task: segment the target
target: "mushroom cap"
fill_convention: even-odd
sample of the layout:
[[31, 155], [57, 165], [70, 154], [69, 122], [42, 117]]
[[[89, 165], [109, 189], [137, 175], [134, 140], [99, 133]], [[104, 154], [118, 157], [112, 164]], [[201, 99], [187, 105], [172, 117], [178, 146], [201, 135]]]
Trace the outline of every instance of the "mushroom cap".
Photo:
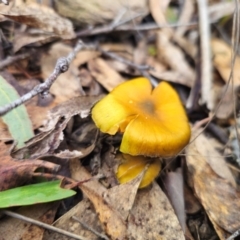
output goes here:
[[152, 183], [159, 173], [161, 169], [161, 163], [160, 159], [146, 158], [148, 157], [138, 156], [133, 156], [126, 154], [122, 154], [122, 158], [123, 160], [121, 164], [119, 165], [116, 176], [118, 180], [121, 184], [126, 183], [134, 179], [135, 178], [145, 170], [145, 172], [141, 182], [139, 186], [139, 188], [143, 188], [147, 186], [151, 183]]
[[118, 131], [123, 133], [123, 137], [120, 148], [120, 151], [134, 156], [141, 155], [155, 157], [166, 157], [173, 156], [180, 152], [187, 144], [190, 138], [191, 132], [186, 113], [177, 92], [166, 82], [161, 82], [157, 87], [153, 89], [148, 79], [144, 78], [138, 78], [121, 84], [95, 105], [92, 110], [92, 118], [97, 126], [102, 132], [115, 135]]

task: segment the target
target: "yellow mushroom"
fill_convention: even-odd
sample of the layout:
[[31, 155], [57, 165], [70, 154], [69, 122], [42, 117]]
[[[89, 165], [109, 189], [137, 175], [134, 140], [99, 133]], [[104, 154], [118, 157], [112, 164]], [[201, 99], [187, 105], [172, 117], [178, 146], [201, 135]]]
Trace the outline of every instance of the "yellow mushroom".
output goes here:
[[161, 163], [160, 159], [156, 158], [152, 158], [141, 156], [133, 156], [126, 154], [122, 154], [121, 156], [122, 160], [121, 163], [118, 168], [116, 176], [117, 176], [118, 181], [122, 184], [130, 181], [138, 176], [141, 172], [145, 170], [145, 173], [143, 177], [139, 186], [139, 188], [143, 188], [147, 186], [156, 178], [159, 173], [161, 169]]
[[176, 91], [166, 82], [161, 82], [157, 87], [153, 89], [148, 79], [144, 78], [136, 78], [136, 79], [128, 81], [119, 85], [110, 93], [96, 104], [92, 110], [92, 118], [99, 129], [103, 132], [113, 135], [118, 132], [122, 132], [123, 136], [120, 148], [120, 151], [134, 156], [140, 155], [152, 157], [166, 157], [173, 156], [178, 153], [186, 146], [189, 141], [191, 133], [188, 121], [184, 108]]

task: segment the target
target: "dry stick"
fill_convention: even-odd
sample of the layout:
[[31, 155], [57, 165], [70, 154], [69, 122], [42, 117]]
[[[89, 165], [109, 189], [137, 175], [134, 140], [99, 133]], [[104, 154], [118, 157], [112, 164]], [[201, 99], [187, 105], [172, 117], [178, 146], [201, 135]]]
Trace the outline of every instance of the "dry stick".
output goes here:
[[98, 232], [94, 229], [91, 227], [87, 225], [78, 218], [76, 216], [72, 216], [72, 220], [73, 219], [78, 222], [85, 228], [93, 233], [97, 236], [101, 238], [107, 240], [111, 240], [104, 234], [102, 234]]
[[149, 70], [152, 68], [148, 65], [138, 65], [124, 58], [123, 58], [116, 54], [111, 52], [108, 52], [98, 47], [96, 49], [102, 53], [104, 55], [117, 60], [118, 61], [130, 66], [137, 69], [141, 71]]
[[198, 0], [198, 9], [200, 25], [200, 31], [201, 59], [201, 79], [202, 87], [201, 92], [202, 96], [202, 101], [207, 104], [208, 109], [212, 110], [213, 106], [213, 98], [211, 93], [212, 83], [212, 64], [211, 59], [210, 38], [210, 26], [208, 14], [207, 4], [207, 0]]
[[140, 31], [157, 30], [161, 28], [167, 28], [180, 27], [193, 26], [197, 26], [198, 24], [198, 22], [190, 22], [192, 23], [178, 25], [180, 24], [176, 23], [177, 24], [158, 25], [154, 23], [138, 25], [134, 26], [131, 24], [124, 25], [116, 27], [113, 29], [111, 25], [109, 27], [109, 25], [92, 29], [84, 30], [76, 34], [77, 37], [88, 36], [100, 34], [104, 33], [108, 33], [114, 31]]
[[60, 234], [62, 234], [68, 237], [70, 237], [79, 240], [90, 240], [83, 237], [75, 234], [62, 229], [60, 229], [50, 225], [37, 220], [33, 219], [30, 218], [17, 213], [15, 213], [11, 211], [6, 210], [2, 210], [1, 213], [5, 214], [5, 215], [13, 217], [30, 223], [46, 229], [49, 230], [56, 232]]
[[[233, 16], [233, 20], [232, 39], [232, 44], [231, 61], [232, 76], [231, 81], [232, 85], [233, 103], [233, 111], [235, 120], [237, 119], [236, 108], [236, 97], [234, 93], [234, 68], [236, 57], [238, 52], [239, 42], [239, 29], [240, 25], [239, 18], [239, 4], [238, 0], [235, 0], [235, 6], [236, 8]], [[234, 124], [235, 130], [238, 146], [238, 157], [237, 162], [239, 166], [240, 164], [240, 137], [238, 132], [237, 121], [236, 122], [235, 126]]]
[[233, 240], [240, 235], [240, 230], [238, 230], [234, 232], [231, 236], [226, 239], [227, 240]]
[[29, 57], [29, 55], [30, 57], [32, 53], [23, 53], [25, 54], [21, 54], [13, 56], [9, 56], [5, 59], [0, 62], [0, 70], [1, 70], [11, 64], [19, 60], [22, 60]]
[[19, 106], [27, 101], [31, 99], [35, 96], [39, 94], [45, 95], [49, 93], [48, 92], [50, 88], [60, 74], [65, 72], [69, 69], [69, 65], [79, 51], [86, 47], [85, 46], [82, 41], [79, 41], [72, 52], [66, 57], [63, 57], [59, 59], [58, 60], [55, 67], [53, 72], [52, 73], [47, 79], [45, 82], [40, 84], [35, 87], [29, 92], [13, 102], [5, 106], [1, 107], [0, 108], [0, 116], [1, 116], [13, 109]]

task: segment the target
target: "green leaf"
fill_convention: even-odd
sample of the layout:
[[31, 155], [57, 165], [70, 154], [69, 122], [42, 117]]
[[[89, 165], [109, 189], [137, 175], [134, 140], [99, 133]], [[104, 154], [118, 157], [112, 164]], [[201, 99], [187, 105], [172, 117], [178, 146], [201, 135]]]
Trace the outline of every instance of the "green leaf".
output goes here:
[[75, 195], [76, 193], [75, 191], [61, 188], [60, 185], [60, 180], [55, 181], [47, 182], [18, 187], [0, 192], [0, 208], [5, 208], [15, 206], [20, 206], [29, 205], [54, 201], [66, 198]]
[[[4, 122], [8, 127], [8, 129], [13, 139], [17, 141], [17, 147], [20, 148], [24, 146], [24, 142], [25, 142], [34, 136], [32, 128], [32, 124], [29, 118], [28, 114], [24, 105], [21, 105], [3, 116], [2, 117], [2, 118]], [[15, 89], [2, 77], [0, 75], [0, 106], [5, 106], [5, 105], [10, 103], [19, 98], [19, 96]]]

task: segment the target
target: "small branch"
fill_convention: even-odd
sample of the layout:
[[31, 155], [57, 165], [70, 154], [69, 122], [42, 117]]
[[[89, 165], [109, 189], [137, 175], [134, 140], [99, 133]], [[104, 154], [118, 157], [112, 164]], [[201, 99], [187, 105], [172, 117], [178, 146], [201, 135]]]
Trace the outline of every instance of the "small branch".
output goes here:
[[148, 70], [152, 69], [152, 67], [148, 65], [139, 65], [132, 62], [126, 59], [121, 57], [118, 55], [117, 54], [105, 51], [102, 49], [98, 47], [96, 47], [96, 50], [100, 51], [102, 54], [116, 60], [125, 64], [133, 68], [138, 70], [142, 75], [149, 79], [154, 87], [156, 87], [158, 83], [154, 78], [152, 78], [148, 72]]
[[145, 24], [134, 26], [131, 24], [124, 25], [118, 26], [114, 28], [110, 25], [99, 27], [94, 28], [81, 31], [76, 34], [77, 37], [89, 36], [106, 33], [117, 31], [140, 31], [157, 30], [163, 28], [185, 27], [192, 26], [197, 26], [198, 24], [198, 22], [191, 22], [193, 23], [183, 24], [181, 25], [177, 23], [176, 24], [158, 25], [154, 23], [149, 24]]
[[212, 110], [213, 106], [213, 100], [211, 88], [212, 88], [212, 65], [211, 58], [210, 37], [210, 24], [209, 20], [207, 4], [207, 0], [197, 0], [198, 4], [199, 21], [200, 29], [201, 53], [201, 79], [202, 87], [201, 92], [202, 104], [206, 103], [208, 108], [208, 109]]
[[73, 219], [78, 222], [85, 228], [93, 233], [97, 236], [101, 238], [106, 240], [110, 240], [107, 236], [98, 232], [94, 229], [91, 227], [87, 225], [78, 218], [76, 216], [72, 216], [72, 220]]
[[0, 62], [0, 70], [1, 70], [11, 64], [19, 60], [22, 60], [29, 57], [29, 55], [30, 57], [32, 53], [23, 53], [25, 54], [21, 54], [13, 56], [9, 56], [5, 59]]
[[238, 230], [231, 235], [231, 236], [226, 239], [227, 240], [233, 240], [240, 235], [240, 229]]
[[125, 64], [139, 70], [139, 71], [143, 71], [150, 70], [151, 68], [150, 66], [146, 65], [139, 65], [132, 62], [126, 59], [121, 57], [114, 53], [108, 52], [98, 47], [96, 47], [96, 50], [100, 51], [102, 54], [116, 60]]
[[51, 75], [47, 78], [45, 82], [40, 84], [35, 87], [29, 92], [13, 102], [5, 106], [1, 107], [0, 108], [0, 116], [4, 115], [5, 114], [11, 110], [19, 106], [27, 101], [31, 99], [35, 96], [39, 94], [43, 94], [41, 95], [44, 96], [49, 93], [48, 92], [50, 88], [60, 74], [66, 72], [68, 69], [70, 64], [78, 52], [84, 48], [85, 48], [85, 46], [82, 41], [79, 41], [72, 52], [66, 57], [63, 57], [59, 59], [58, 60], [54, 69], [54, 70]]
[[33, 219], [30, 218], [11, 211], [5, 210], [4, 210], [0, 212], [6, 215], [13, 217], [27, 222], [38, 226], [43, 228], [49, 230], [53, 231], [66, 236], [69, 237], [79, 240], [90, 240], [86, 238], [75, 234], [62, 229], [60, 229], [37, 220]]

